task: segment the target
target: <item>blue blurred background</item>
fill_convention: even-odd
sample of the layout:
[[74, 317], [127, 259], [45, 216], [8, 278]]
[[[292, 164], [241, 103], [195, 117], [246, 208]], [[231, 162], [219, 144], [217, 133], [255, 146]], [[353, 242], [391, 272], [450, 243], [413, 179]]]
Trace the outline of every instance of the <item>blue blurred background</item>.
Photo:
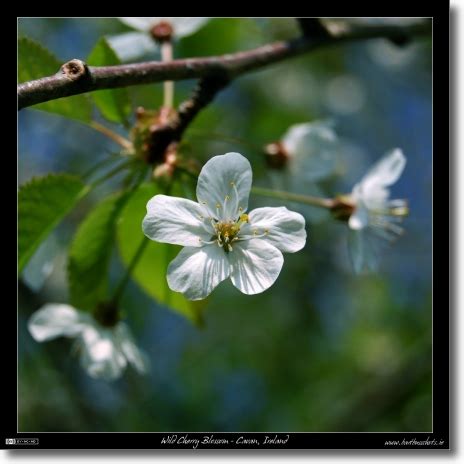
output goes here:
[[[325, 48], [245, 76], [233, 82], [193, 123], [186, 135], [191, 150], [202, 162], [214, 155], [236, 150], [250, 158], [258, 184], [267, 185], [266, 167], [260, 146], [280, 138], [291, 124], [319, 119], [334, 119], [337, 133], [348, 143], [337, 174], [322, 185], [328, 194], [348, 192], [371, 164], [391, 148], [402, 147], [408, 163], [401, 179], [392, 188], [393, 198], [408, 198], [411, 212], [404, 224], [406, 233], [384, 253], [378, 273], [354, 276], [347, 254], [347, 225], [330, 220], [319, 222], [308, 217], [308, 243], [302, 252], [285, 256], [285, 264], [277, 282], [265, 294], [244, 296], [226, 282], [209, 297], [205, 311], [205, 327], [199, 330], [186, 319], [149, 298], [135, 283], [131, 283], [122, 303], [139, 345], [148, 353], [152, 369], [145, 378], [130, 370], [119, 380], [110, 384], [87, 377], [66, 338], [39, 345], [27, 332], [26, 319], [46, 301], [67, 302], [66, 251], [77, 225], [94, 203], [118, 186], [117, 180], [96, 190], [57, 228], [36, 255], [38, 260], [50, 262], [45, 282], [20, 283], [19, 330], [19, 431], [431, 431], [431, 376], [432, 310], [431, 306], [432, 164], [431, 38], [419, 38], [402, 48], [380, 39]], [[116, 149], [113, 143], [83, 124], [31, 109], [19, 112], [19, 183], [49, 172], [81, 173]], [[270, 41], [298, 36], [297, 22], [291, 19], [213, 19], [203, 29], [176, 44], [176, 57], [211, 55], [249, 49]], [[19, 35], [33, 38], [51, 50], [62, 61], [86, 57], [99, 37], [129, 30], [116, 19], [19, 19]], [[130, 88], [134, 106], [158, 108], [162, 101], [162, 84]], [[188, 97], [194, 81], [176, 82], [176, 103]], [[110, 277], [117, 282], [123, 268], [115, 256]], [[252, 196], [251, 207], [272, 203]], [[25, 274], [36, 275], [31, 262]]]

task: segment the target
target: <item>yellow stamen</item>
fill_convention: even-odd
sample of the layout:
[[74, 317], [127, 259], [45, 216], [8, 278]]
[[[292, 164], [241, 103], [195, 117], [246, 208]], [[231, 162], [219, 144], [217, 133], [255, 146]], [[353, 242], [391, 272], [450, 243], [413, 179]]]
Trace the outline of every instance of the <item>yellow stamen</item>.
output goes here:
[[390, 210], [390, 214], [393, 216], [407, 216], [409, 213], [409, 208], [406, 206], [401, 206], [399, 207], [395, 207]]

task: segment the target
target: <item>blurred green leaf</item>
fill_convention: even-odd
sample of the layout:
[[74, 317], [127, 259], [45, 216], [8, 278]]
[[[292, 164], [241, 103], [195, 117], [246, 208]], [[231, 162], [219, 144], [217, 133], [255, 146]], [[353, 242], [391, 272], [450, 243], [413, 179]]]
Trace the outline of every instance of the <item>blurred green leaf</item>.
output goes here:
[[[143, 290], [157, 301], [180, 313], [188, 318], [197, 325], [201, 325], [201, 313], [202, 303], [189, 301], [179, 293], [171, 291], [167, 285], [166, 272], [169, 263], [176, 255], [182, 247], [150, 241], [132, 274], [133, 278]], [[146, 205], [149, 199], [157, 194], [162, 193], [154, 183], [145, 183], [131, 196], [122, 212], [117, 228], [117, 238], [119, 251], [125, 265], [129, 264], [144, 237], [142, 230], [142, 221], [146, 213]], [[171, 190], [171, 195], [179, 195], [175, 188]]]
[[19, 273], [24, 267], [42, 241], [46, 238], [49, 233], [59, 222], [88, 191], [89, 187], [83, 184], [78, 177], [67, 174], [51, 174], [44, 177], [36, 178], [21, 186], [18, 195], [19, 236], [18, 245]]
[[80, 225], [69, 250], [68, 267], [68, 275], [71, 303], [78, 308], [84, 310], [92, 310], [106, 295], [108, 284], [108, 271], [112, 248], [114, 242], [115, 226], [118, 216], [127, 198], [127, 194], [117, 194], [107, 198], [95, 206], [95, 207]]
[[[124, 88], [119, 89], [114, 89], [95, 91], [90, 94], [96, 105], [106, 119], [112, 122], [125, 124], [131, 111], [131, 107], [128, 90]], [[105, 38], [101, 38], [97, 43], [91, 52], [87, 60], [88, 64], [94, 66], [105, 66], [122, 64], [121, 62]]]
[[[41, 45], [26, 37], [18, 38], [18, 79], [20, 83], [31, 80], [49, 76], [55, 74], [59, 71], [62, 64], [53, 54]], [[92, 108], [89, 99], [83, 95], [74, 96], [53, 100], [33, 106], [30, 108], [58, 114], [65, 117], [85, 122], [91, 121], [91, 112]]]

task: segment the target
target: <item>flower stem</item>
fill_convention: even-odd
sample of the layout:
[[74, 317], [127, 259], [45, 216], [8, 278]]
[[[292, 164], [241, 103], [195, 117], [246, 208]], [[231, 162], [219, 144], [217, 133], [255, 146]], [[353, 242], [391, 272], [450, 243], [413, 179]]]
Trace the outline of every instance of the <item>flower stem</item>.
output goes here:
[[328, 209], [332, 208], [334, 204], [334, 200], [330, 198], [324, 198], [305, 195], [297, 194], [289, 192], [284, 191], [280, 191], [259, 187], [252, 187], [252, 193], [259, 195], [275, 198], [291, 201], [293, 201], [312, 206], [314, 206]]
[[132, 152], [133, 150], [133, 144], [127, 139], [115, 132], [103, 125], [95, 121], [91, 121], [89, 126], [103, 134], [126, 150]]
[[[164, 87], [164, 96], [163, 107], [169, 109], [173, 108], [174, 100], [174, 81], [164, 81], [163, 85]], [[173, 60], [173, 49], [171, 40], [166, 40], [161, 43], [161, 54], [162, 62], [168, 63]]]
[[130, 278], [132, 272], [137, 264], [150, 240], [146, 237], [144, 237], [141, 242], [137, 249], [128, 266], [125, 273], [118, 284], [112, 298], [112, 302], [116, 303], [121, 297]]
[[[120, 298], [121, 297], [130, 277], [133, 270], [143, 253], [143, 252], [149, 241], [145, 235], [142, 240], [127, 268], [125, 273], [122, 278], [118, 284], [111, 300], [113, 303], [117, 303]], [[143, 181], [146, 174], [146, 169], [142, 169], [139, 173], [139, 176], [127, 192], [126, 199], [124, 203], [125, 204], [132, 194], [139, 186]]]
[[117, 160], [117, 158], [115, 158], [115, 155], [111, 155], [97, 162], [81, 175], [81, 177], [85, 180], [89, 179], [94, 173], [103, 167]]
[[125, 169], [134, 163], [134, 160], [130, 159], [125, 162], [121, 164], [120, 164], [101, 177], [94, 181], [90, 186], [92, 189], [96, 187], [100, 184], [104, 182]]

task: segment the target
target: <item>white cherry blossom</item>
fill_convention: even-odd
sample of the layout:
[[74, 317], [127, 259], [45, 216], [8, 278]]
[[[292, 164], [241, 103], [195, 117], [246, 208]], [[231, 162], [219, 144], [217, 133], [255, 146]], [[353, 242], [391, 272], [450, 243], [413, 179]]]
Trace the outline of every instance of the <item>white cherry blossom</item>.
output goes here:
[[288, 172], [293, 178], [302, 179], [313, 182], [332, 175], [335, 170], [340, 144], [330, 121], [316, 121], [314, 122], [297, 124], [290, 127], [284, 135], [282, 139], [282, 145], [289, 158], [288, 167]]
[[185, 295], [188, 299], [197, 300], [206, 298], [218, 284], [229, 277], [235, 287], [245, 294], [255, 294], [263, 292], [275, 282], [283, 265], [282, 252], [296, 252], [304, 247], [306, 240], [305, 221], [302, 216], [283, 207], [269, 207], [257, 208], [246, 214], [252, 181], [252, 171], [249, 161], [239, 153], [228, 153], [210, 159], [203, 167], [199, 175], [196, 193], [199, 202], [157, 194], [147, 203], [147, 214], [143, 221], [143, 230], [146, 236], [159, 242], [185, 246], [168, 267], [167, 280], [170, 288]]
[[62, 336], [76, 339], [76, 344], [80, 354], [81, 365], [91, 377], [107, 380], [114, 380], [120, 377], [129, 363], [142, 375], [148, 371], [148, 361], [145, 354], [137, 347], [126, 324], [119, 322], [113, 327], [105, 327], [100, 324], [88, 313], [80, 311], [70, 305], [64, 304], [50, 303], [45, 305], [31, 316], [28, 322], [28, 329], [33, 338], [38, 342], [47, 341]]
[[[290, 126], [282, 137], [280, 141], [269, 144], [265, 148], [267, 160], [270, 168], [268, 172], [271, 185], [274, 189], [318, 197], [327, 196], [319, 186], [318, 182], [334, 174], [338, 166], [340, 152], [343, 150], [342, 143], [334, 131], [332, 121], [326, 120], [317, 121], [301, 123]], [[327, 218], [328, 212], [323, 209], [300, 204], [292, 203], [292, 208], [302, 213], [314, 223], [319, 222]]]
[[172, 34], [174, 39], [179, 39], [194, 33], [206, 24], [210, 18], [202, 17], [185, 18], [177, 17], [118, 17], [120, 21], [136, 30], [138, 32], [130, 32], [108, 37], [108, 41], [121, 60], [125, 61], [137, 59], [148, 53], [153, 53], [159, 50], [159, 46], [150, 34], [150, 32], [156, 25], [164, 23], [168, 24], [172, 29]]
[[397, 148], [389, 152], [370, 168], [359, 183], [355, 185], [350, 195], [341, 199], [352, 211], [347, 222], [351, 231], [349, 240], [352, 262], [356, 272], [361, 272], [364, 268], [375, 270], [377, 266], [379, 247], [384, 238], [389, 242], [404, 231], [398, 223], [408, 214], [407, 201], [398, 199], [393, 200], [389, 199], [390, 193], [388, 187], [396, 182], [402, 174], [406, 163], [406, 159], [402, 151]]
[[340, 143], [330, 121], [315, 121], [291, 125], [280, 141], [269, 144], [265, 149], [269, 166], [275, 169], [282, 179], [284, 179], [288, 187], [295, 185], [312, 183], [334, 174], [340, 149]]

